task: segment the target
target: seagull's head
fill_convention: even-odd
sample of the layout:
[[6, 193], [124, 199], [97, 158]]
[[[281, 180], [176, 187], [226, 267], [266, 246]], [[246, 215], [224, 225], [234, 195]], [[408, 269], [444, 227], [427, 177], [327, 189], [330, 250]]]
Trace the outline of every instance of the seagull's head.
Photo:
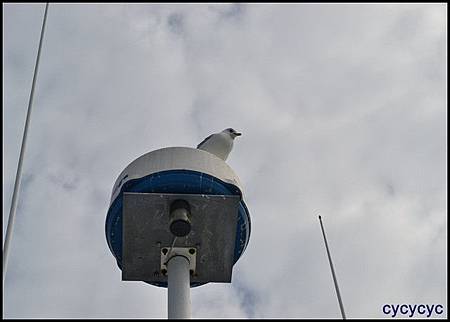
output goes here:
[[243, 134], [238, 132], [232, 128], [229, 128], [222, 131], [230, 135], [232, 139], [233, 139], [238, 136], [242, 135]]

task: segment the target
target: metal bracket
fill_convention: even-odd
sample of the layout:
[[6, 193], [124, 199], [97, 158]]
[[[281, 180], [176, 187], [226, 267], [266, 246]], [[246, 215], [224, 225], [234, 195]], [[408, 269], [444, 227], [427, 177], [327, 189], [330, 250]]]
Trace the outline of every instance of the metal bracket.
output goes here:
[[[166, 259], [162, 259], [163, 247], [169, 249], [173, 242], [174, 235], [170, 232], [170, 207], [175, 200], [182, 199], [189, 203], [191, 210], [191, 221], [192, 229], [187, 236], [177, 239], [176, 245], [171, 252], [178, 251], [181, 256], [187, 257], [190, 261], [190, 267], [194, 272], [190, 279], [191, 283], [201, 283], [216, 282], [231, 283], [237, 226], [238, 209], [241, 196], [214, 195], [176, 194], [154, 193], [125, 193], [124, 195], [122, 246], [122, 280], [135, 281], [144, 281], [152, 283], [167, 283], [168, 277], [163, 271]], [[191, 248], [195, 248], [195, 254], [188, 254]]]
[[161, 247], [161, 272], [165, 277], [168, 269], [167, 264], [170, 259], [176, 256], [182, 256], [188, 259], [189, 264], [190, 276], [195, 275], [196, 271], [196, 256], [197, 252], [196, 248], [192, 247], [173, 247], [171, 250], [170, 247]]

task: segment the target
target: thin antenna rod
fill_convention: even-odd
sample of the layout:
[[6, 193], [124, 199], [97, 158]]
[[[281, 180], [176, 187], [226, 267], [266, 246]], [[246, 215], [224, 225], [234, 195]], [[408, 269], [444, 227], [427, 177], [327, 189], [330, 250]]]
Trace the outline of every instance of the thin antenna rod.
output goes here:
[[344, 308], [342, 300], [339, 289], [337, 280], [332, 261], [328, 246], [328, 245], [324, 229], [321, 218], [319, 214], [319, 219], [324, 239], [326, 249], [331, 269], [332, 275], [334, 282], [336, 292], [340, 308], [341, 314], [343, 319], [346, 319]]
[[46, 22], [49, 2], [46, 4], [41, 31], [39, 45], [35, 65], [32, 83], [27, 112], [24, 130], [18, 165], [16, 175], [14, 187], [8, 222], [5, 241], [3, 249], [3, 285], [4, 285], [11, 241], [13, 233], [15, 215], [16, 213], [22, 170], [22, 164], [26, 146], [28, 129], [30, 120], [31, 111], [33, 103], [34, 93], [39, 64], [42, 45]]

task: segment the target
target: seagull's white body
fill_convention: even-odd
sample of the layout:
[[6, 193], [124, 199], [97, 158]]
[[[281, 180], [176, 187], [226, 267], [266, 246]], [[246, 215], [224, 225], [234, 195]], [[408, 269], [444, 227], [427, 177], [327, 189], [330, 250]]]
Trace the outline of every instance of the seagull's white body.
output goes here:
[[215, 133], [209, 136], [200, 143], [197, 148], [211, 153], [224, 160], [226, 160], [233, 147], [234, 138], [241, 134], [231, 129], [227, 129], [219, 133]]

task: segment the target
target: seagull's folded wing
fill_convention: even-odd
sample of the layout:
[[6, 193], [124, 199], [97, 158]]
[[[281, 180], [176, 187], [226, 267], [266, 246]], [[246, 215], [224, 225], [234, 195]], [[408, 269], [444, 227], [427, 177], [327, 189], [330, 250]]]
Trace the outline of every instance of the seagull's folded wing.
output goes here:
[[201, 147], [201, 145], [205, 143], [208, 139], [212, 137], [212, 135], [213, 135], [215, 134], [211, 134], [211, 135], [204, 139], [202, 142], [197, 145], [197, 149]]

